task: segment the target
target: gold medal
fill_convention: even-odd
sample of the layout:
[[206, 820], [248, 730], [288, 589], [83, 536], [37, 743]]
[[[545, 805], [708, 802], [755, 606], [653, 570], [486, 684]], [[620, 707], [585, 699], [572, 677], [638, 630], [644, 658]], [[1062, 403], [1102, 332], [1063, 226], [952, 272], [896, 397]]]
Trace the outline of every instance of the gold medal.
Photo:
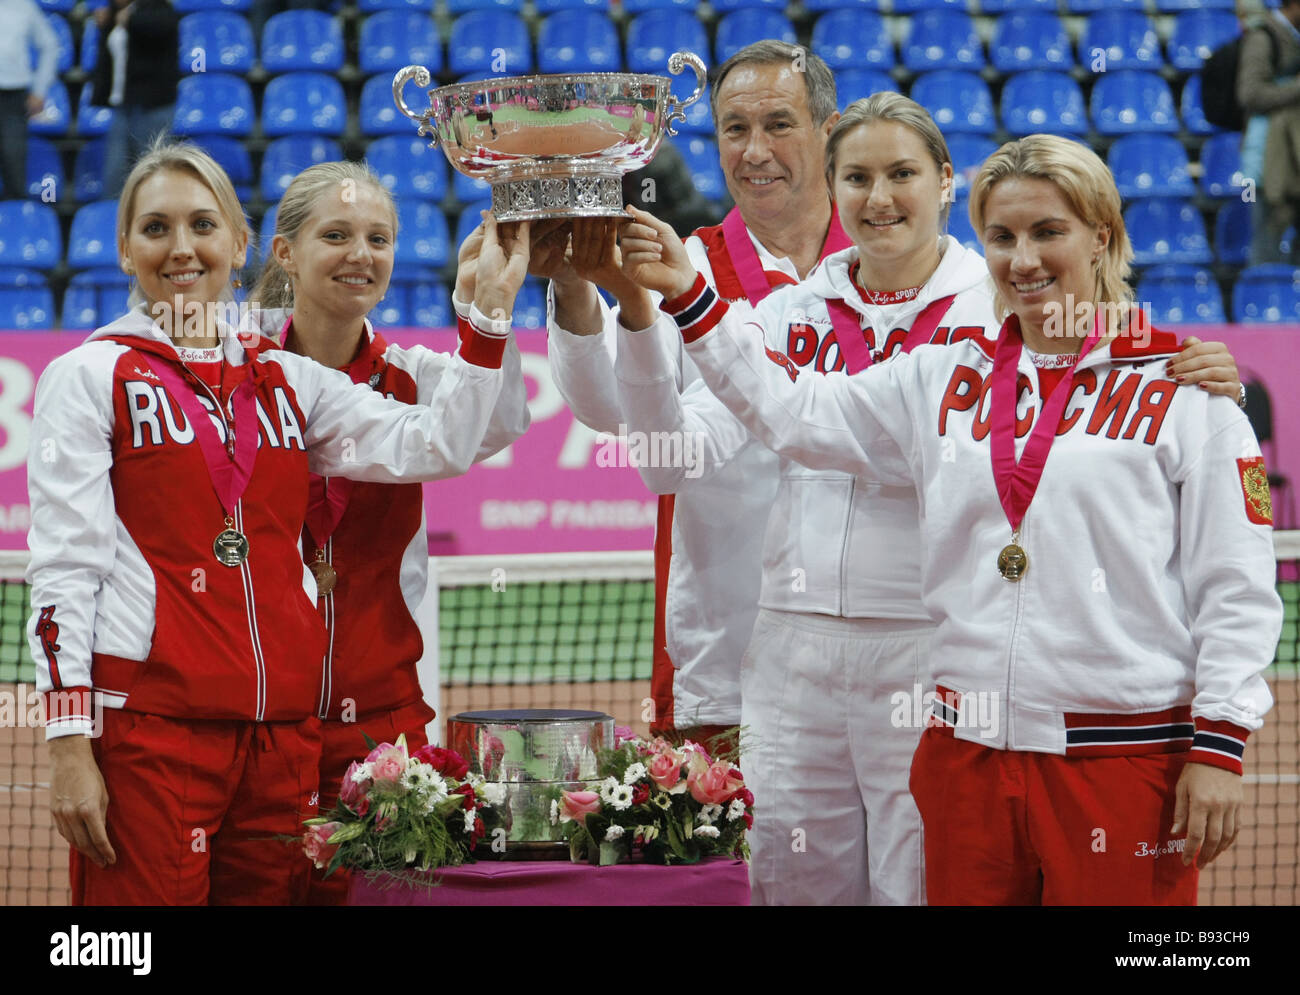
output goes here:
[[337, 573], [331, 564], [325, 561], [323, 549], [318, 549], [315, 561], [308, 565], [316, 581], [319, 596], [324, 597], [329, 595], [335, 587], [337, 582]]
[[1018, 543], [1018, 532], [1012, 535], [1012, 542], [1003, 548], [999, 553], [997, 563], [998, 569], [1005, 580], [1012, 582], [1019, 582], [1027, 571], [1028, 565], [1027, 555], [1022, 547]]
[[218, 562], [227, 567], [238, 567], [247, 559], [249, 552], [249, 542], [243, 534], [233, 528], [233, 519], [228, 516], [225, 520], [226, 528], [215, 537], [213, 544], [213, 551]]

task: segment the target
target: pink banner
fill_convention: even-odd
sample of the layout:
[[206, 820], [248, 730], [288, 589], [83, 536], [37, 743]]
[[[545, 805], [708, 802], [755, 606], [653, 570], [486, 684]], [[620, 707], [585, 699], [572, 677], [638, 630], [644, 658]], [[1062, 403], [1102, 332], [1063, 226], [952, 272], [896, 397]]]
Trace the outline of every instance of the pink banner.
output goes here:
[[[634, 468], [597, 465], [603, 444], [594, 433], [575, 421], [551, 380], [544, 332], [522, 331], [519, 336], [533, 422], [525, 438], [460, 478], [426, 485], [425, 494], [431, 552], [439, 555], [602, 550], [648, 549], [652, 542], [656, 499], [644, 489]], [[49, 361], [83, 341], [80, 333], [0, 333], [0, 549], [25, 549], [29, 515], [25, 475], [32, 400], [36, 380]], [[1272, 438], [1262, 444], [1270, 472], [1300, 481], [1300, 374], [1300, 326], [1183, 326], [1178, 333], [1226, 342], [1236, 358], [1244, 380], [1260, 384], [1271, 402]], [[456, 345], [454, 330], [420, 331], [384, 331], [388, 340], [405, 346], [419, 343], [448, 352]], [[1297, 527], [1290, 495], [1279, 494], [1274, 510], [1279, 528]]]

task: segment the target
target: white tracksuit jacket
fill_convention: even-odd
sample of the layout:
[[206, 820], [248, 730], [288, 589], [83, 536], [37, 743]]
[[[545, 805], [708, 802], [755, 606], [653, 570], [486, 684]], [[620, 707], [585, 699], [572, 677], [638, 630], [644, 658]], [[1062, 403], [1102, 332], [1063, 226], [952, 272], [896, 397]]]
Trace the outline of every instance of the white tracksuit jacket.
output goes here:
[[[912, 484], [881, 484], [834, 469], [811, 470], [788, 458], [781, 459], [777, 494], [766, 524], [759, 607], [784, 611], [850, 617], [930, 620], [921, 602], [917, 497]], [[935, 299], [956, 295], [931, 339], [939, 342], [988, 333], [995, 325], [985, 260], [947, 235], [941, 263], [914, 300], [885, 306], [866, 305], [848, 273], [858, 251], [852, 247], [824, 259], [803, 284], [776, 290], [755, 309], [747, 327], [760, 326], [765, 347], [790, 357], [796, 367], [825, 372], [843, 367], [827, 308], [826, 299], [844, 299], [858, 315], [876, 363], [899, 353], [905, 333], [919, 313]], [[689, 431], [702, 437], [705, 474], [732, 461], [737, 453], [760, 444], [703, 382], [679, 397], [671, 381], [672, 371], [650, 335], [621, 328], [617, 362], [623, 406], [633, 431]], [[641, 471], [653, 488], [658, 489], [669, 470]], [[665, 336], [676, 328], [665, 314], [656, 335]], [[757, 478], [748, 477], [743, 487], [764, 486]]]
[[[692, 292], [664, 307], [676, 316], [689, 351], [715, 393], [772, 449], [813, 466], [846, 470], [893, 485], [916, 484], [921, 504], [920, 568], [924, 604], [939, 622], [932, 655], [937, 684], [960, 695], [955, 736], [998, 748], [1076, 755], [1153, 752], [1178, 740], [1191, 748], [1190, 759], [1240, 772], [1245, 739], [1273, 702], [1260, 672], [1272, 661], [1283, 615], [1274, 582], [1271, 517], [1259, 448], [1246, 417], [1229, 399], [1178, 388], [1164, 375], [1164, 360], [1178, 350], [1173, 336], [1154, 333], [1146, 349], [1138, 338], [1121, 338], [1095, 349], [1081, 361], [1045, 472], [1020, 530], [1030, 569], [1018, 584], [1004, 580], [994, 565], [1011, 532], [996, 492], [990, 457], [987, 384], [995, 345], [979, 338], [940, 348], [927, 346], [857, 376], [803, 376], [780, 356], [765, 355], [757, 334], [698, 280]], [[1021, 357], [1017, 456], [1037, 411], [1037, 378], [1027, 349]], [[971, 695], [996, 714], [996, 729], [974, 721], [965, 710]], [[1159, 727], [1134, 736], [1133, 717], [1149, 713]]]

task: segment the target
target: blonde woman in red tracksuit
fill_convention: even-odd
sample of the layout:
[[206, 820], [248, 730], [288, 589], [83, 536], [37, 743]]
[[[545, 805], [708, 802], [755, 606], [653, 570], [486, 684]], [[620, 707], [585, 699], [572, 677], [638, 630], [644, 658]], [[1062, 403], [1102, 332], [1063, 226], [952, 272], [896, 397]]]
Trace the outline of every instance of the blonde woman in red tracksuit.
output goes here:
[[[329, 633], [321, 674], [318, 708], [321, 725], [320, 803], [323, 811], [333, 806], [349, 763], [367, 753], [363, 733], [380, 742], [392, 742], [402, 733], [411, 749], [427, 744], [425, 727], [435, 714], [424, 698], [416, 671], [424, 646], [415, 616], [427, 588], [427, 546], [422, 485], [373, 483], [312, 475], [303, 550], [318, 583], [318, 609]], [[281, 200], [266, 266], [252, 298], [264, 308], [253, 316], [264, 333], [277, 335], [284, 348], [339, 371], [393, 399], [411, 404], [439, 389], [452, 357], [420, 347], [405, 349], [387, 343], [366, 318], [387, 292], [393, 268], [398, 216], [391, 196], [365, 164], [331, 161], [310, 167], [293, 179]], [[518, 349], [511, 339], [503, 356], [503, 389], [476, 460], [492, 455], [527, 430], [528, 414]], [[466, 243], [458, 267], [458, 310], [461, 332], [469, 332], [468, 303], [474, 296], [474, 269], [484, 233], [481, 225]], [[307, 901], [311, 904], [344, 904], [349, 875], [314, 872]]]
[[231, 272], [244, 264], [250, 231], [228, 177], [205, 152], [186, 144], [157, 146], [132, 169], [119, 205], [118, 246], [122, 267], [137, 280], [139, 305], [48, 366], [37, 387], [28, 470], [32, 515], [29, 571], [34, 610], [28, 633], [47, 707], [53, 821], [73, 847], [70, 883], [77, 904], [286, 904], [301, 898], [310, 864], [274, 837], [301, 833], [301, 820], [315, 811], [320, 745], [317, 705], [326, 634], [316, 610], [316, 583], [300, 549], [311, 472], [391, 484], [463, 474], [479, 450], [500, 391], [505, 345], [483, 313], [509, 313], [527, 262], [527, 227], [500, 233], [488, 222], [481, 253], [489, 278], [478, 280], [471, 328], [426, 404], [400, 404], [254, 334], [241, 335], [228, 307]]

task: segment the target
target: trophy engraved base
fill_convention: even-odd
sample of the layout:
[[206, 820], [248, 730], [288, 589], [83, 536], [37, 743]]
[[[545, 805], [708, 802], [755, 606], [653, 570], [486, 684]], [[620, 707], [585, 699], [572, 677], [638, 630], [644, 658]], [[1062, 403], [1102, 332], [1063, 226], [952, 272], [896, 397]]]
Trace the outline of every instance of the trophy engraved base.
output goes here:
[[561, 176], [499, 180], [492, 185], [492, 212], [499, 223], [552, 218], [567, 218], [620, 216], [624, 214], [621, 180], [620, 176], [572, 174]]

